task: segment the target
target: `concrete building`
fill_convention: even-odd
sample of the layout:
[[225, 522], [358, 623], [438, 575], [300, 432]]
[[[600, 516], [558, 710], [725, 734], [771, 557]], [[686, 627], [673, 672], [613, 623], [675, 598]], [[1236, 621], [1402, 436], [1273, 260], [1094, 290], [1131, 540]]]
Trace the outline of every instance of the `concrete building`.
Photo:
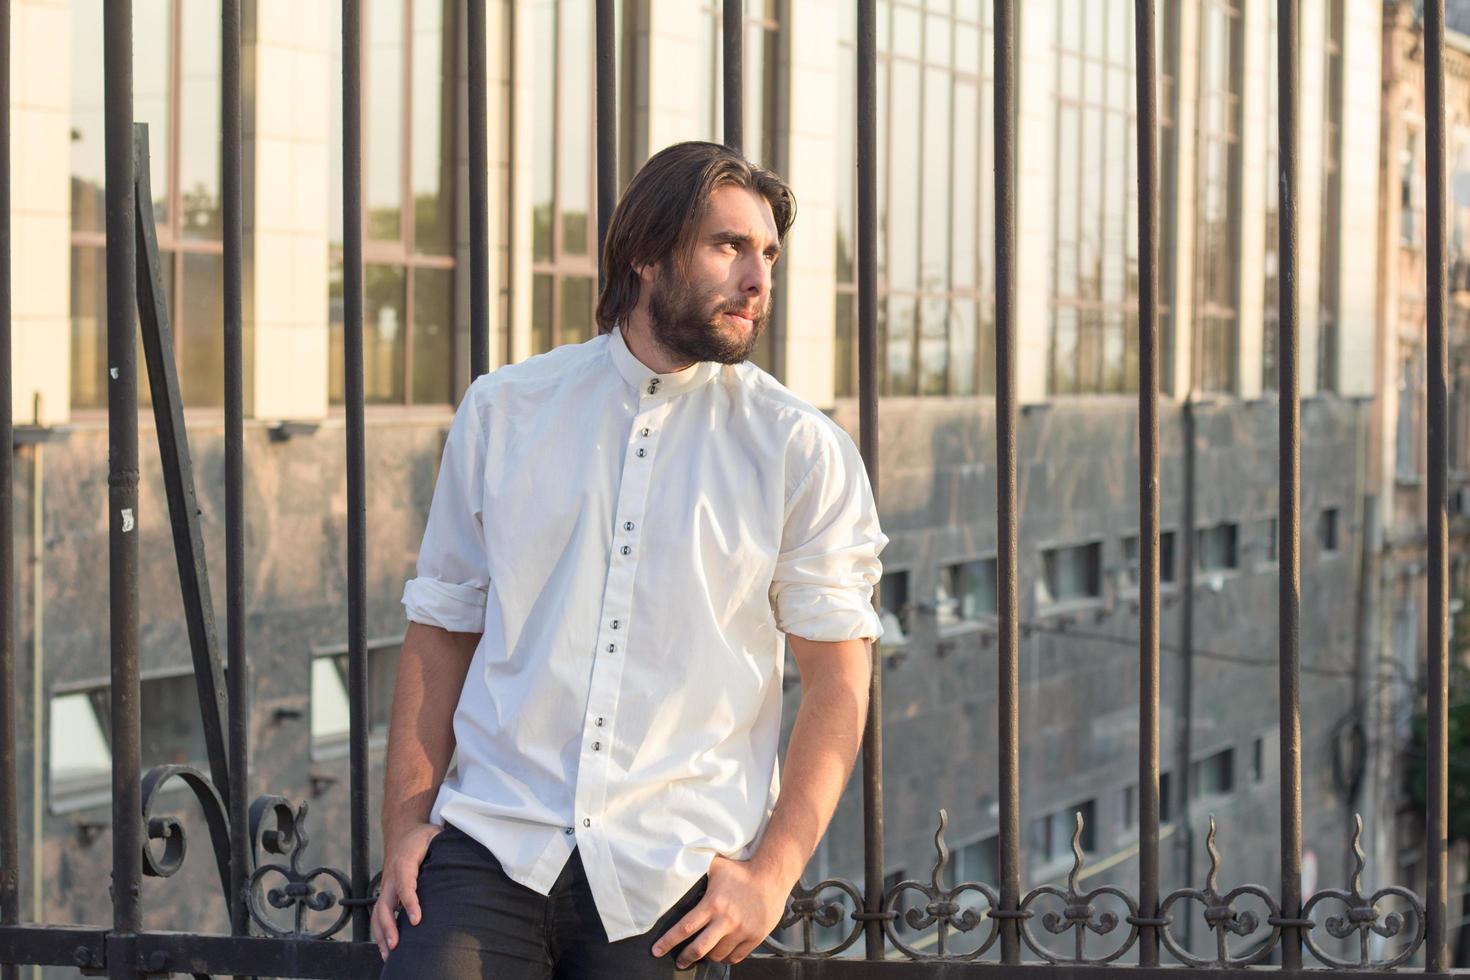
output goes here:
[[[1131, 1], [1020, 0], [1018, 243], [1023, 732], [1026, 879], [1033, 885], [1065, 876], [1075, 812], [1085, 815], [1091, 882], [1137, 883], [1137, 284]], [[1208, 814], [1218, 815], [1224, 882], [1277, 880], [1274, 5], [1269, 0], [1165, 0], [1161, 4], [1165, 887], [1201, 886]], [[961, 879], [994, 879], [995, 827], [992, 41], [990, 0], [892, 0], [878, 4], [886, 846], [891, 879], [928, 878], [938, 806], [949, 810], [948, 841]], [[19, 0], [15, 4], [15, 418], [32, 421], [18, 463], [24, 848], [35, 855], [31, 914], [51, 921], [98, 921], [107, 899], [82, 885], [105, 867], [108, 814], [101, 0]], [[345, 509], [341, 380], [340, 52], [336, 4], [258, 0], [245, 6], [248, 642], [254, 667], [253, 789], [311, 801], [312, 863], [346, 865]], [[1386, 108], [1384, 9], [1370, 1], [1302, 5], [1300, 244], [1306, 886], [1345, 883], [1352, 812], [1364, 812], [1375, 869], [1394, 864], [1389, 780], [1343, 779], [1342, 732], [1360, 715], [1384, 653], [1384, 621], [1364, 615], [1373, 512], [1387, 519], [1381, 418], [1399, 376], [1384, 366], [1391, 296], [1380, 287], [1396, 191], [1379, 144], [1401, 126]], [[366, 355], [371, 695], [378, 764], [409, 576], [440, 450], [468, 365], [468, 211], [463, 12], [455, 0], [372, 0], [365, 20]], [[591, 0], [496, 0], [489, 19], [492, 361], [516, 361], [591, 336], [595, 281]], [[777, 317], [757, 360], [787, 385], [856, 432], [854, 21], [842, 0], [748, 0], [745, 123], [750, 155], [784, 172], [800, 208], [777, 285]], [[217, 1], [136, 0], [137, 116], [149, 124], [160, 235], [211, 565], [223, 576]], [[720, 7], [713, 0], [624, 0], [618, 5], [620, 179], [662, 145], [718, 135]], [[203, 758], [156, 449], [146, 419], [139, 529], [143, 560], [144, 763]], [[223, 928], [200, 820], [180, 794], [197, 853], [178, 880], [144, 889], [150, 927]], [[807, 877], [862, 877], [860, 780], [853, 780]]]

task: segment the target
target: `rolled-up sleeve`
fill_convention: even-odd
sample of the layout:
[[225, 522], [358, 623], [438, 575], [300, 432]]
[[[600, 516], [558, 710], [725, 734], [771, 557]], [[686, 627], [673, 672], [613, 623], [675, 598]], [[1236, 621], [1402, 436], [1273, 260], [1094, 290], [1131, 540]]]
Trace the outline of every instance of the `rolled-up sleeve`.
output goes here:
[[485, 439], [475, 396], [478, 390], [472, 385], [456, 413], [447, 438], [416, 567], [416, 576], [406, 583], [402, 599], [408, 620], [458, 632], [483, 632], [489, 578], [483, 522]]
[[790, 497], [770, 595], [777, 626], [783, 632], [822, 642], [881, 637], [884, 630], [872, 605], [872, 593], [883, 569], [878, 557], [889, 539], [881, 530], [869, 480], [861, 458], [850, 437], [838, 430], [825, 439], [818, 459]]

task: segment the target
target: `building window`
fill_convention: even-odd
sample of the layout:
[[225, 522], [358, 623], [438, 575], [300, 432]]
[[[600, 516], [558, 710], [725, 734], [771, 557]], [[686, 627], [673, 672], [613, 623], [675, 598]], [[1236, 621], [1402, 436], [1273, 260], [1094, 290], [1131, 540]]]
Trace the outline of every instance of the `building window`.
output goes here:
[[1048, 604], [1100, 598], [1102, 594], [1101, 542], [1092, 542], [1086, 544], [1045, 550], [1042, 554], [1044, 573], [1041, 584], [1043, 589], [1043, 604]]
[[1422, 135], [1418, 129], [1410, 128], [1406, 131], [1404, 144], [1399, 159], [1400, 246], [1412, 249], [1419, 249], [1423, 247], [1425, 196], [1423, 172], [1424, 164], [1422, 157]]
[[1261, 520], [1262, 536], [1262, 547], [1264, 554], [1263, 562], [1267, 564], [1275, 564], [1278, 560], [1279, 537], [1278, 528], [1278, 519], [1275, 515]]
[[1239, 569], [1238, 535], [1238, 524], [1226, 522], [1210, 527], [1196, 530], [1196, 561], [1198, 570], [1206, 572]]
[[1262, 350], [1262, 389], [1266, 391], [1279, 390], [1279, 370], [1277, 354], [1280, 318], [1279, 265], [1280, 230], [1279, 211], [1279, 156], [1278, 33], [1275, 4], [1268, 4], [1269, 41], [1268, 56], [1266, 116], [1266, 164], [1264, 186], [1266, 202], [1264, 251], [1263, 256], [1264, 290]]
[[[781, 172], [785, 170], [782, 117], [779, 100], [781, 95], [781, 59], [779, 43], [783, 0], [744, 0], [743, 101], [744, 156], [761, 166]], [[701, 48], [703, 60], [698, 78], [702, 133], [704, 139], [721, 144], [724, 139], [723, 96], [723, 4], [717, 0], [703, 0], [701, 23]], [[773, 307], [771, 323], [758, 340], [749, 360], [768, 371], [773, 371], [776, 337], [780, 331], [776, 318], [779, 309]], [[778, 266], [775, 276], [784, 277], [784, 266]]]
[[[881, 7], [877, 63], [878, 316], [880, 391], [885, 395], [970, 395], [994, 391], [991, 174], [993, 170], [992, 132], [992, 3], [988, 0], [961, 0], [953, 11], [912, 0], [899, 0]], [[837, 119], [835, 389], [838, 398], [857, 394], [856, 320], [855, 4], [839, 4], [839, 103]]]
[[[1120, 585], [1123, 591], [1136, 591], [1140, 588], [1141, 578], [1140, 539], [1136, 534], [1123, 538], [1124, 565]], [[1161, 586], [1170, 585], [1176, 583], [1175, 546], [1176, 535], [1174, 531], [1160, 531], [1159, 570]]]
[[[48, 755], [50, 800], [53, 811], [105, 804], [111, 795], [111, 711], [110, 688], [105, 685], [53, 694], [50, 700]], [[186, 672], [157, 677], [144, 677], [140, 682], [140, 755], [144, 770], [160, 764], [185, 764], [207, 769], [207, 752], [194, 673]]]
[[[363, 101], [368, 108], [363, 120], [363, 364], [366, 404], [444, 404], [452, 401], [455, 243], [455, 5], [453, 0], [369, 0], [363, 12]], [[329, 325], [328, 392], [331, 405], [344, 404], [341, 86], [331, 86], [333, 132], [329, 141]], [[333, 78], [341, 78], [340, 44], [332, 46]], [[340, 4], [329, 13], [340, 37]]]
[[1320, 513], [1318, 526], [1319, 536], [1319, 545], [1321, 552], [1325, 555], [1335, 554], [1339, 548], [1339, 508], [1324, 508]]
[[1322, 214], [1319, 231], [1321, 263], [1319, 302], [1318, 389], [1335, 391], [1338, 386], [1337, 369], [1339, 354], [1340, 285], [1341, 137], [1343, 106], [1343, 60], [1344, 0], [1328, 0], [1325, 69]]
[[[953, 867], [950, 879], [952, 884], [970, 882], [991, 883], [995, 882], [999, 867], [998, 850], [998, 836], [992, 835], [962, 846], [955, 850]], [[980, 898], [982, 905], [984, 900]]]
[[[310, 713], [311, 755], [313, 759], [335, 757], [348, 752], [350, 725], [349, 653], [342, 647], [333, 647], [313, 652], [310, 686]], [[369, 642], [367, 650], [367, 682], [369, 739], [379, 744], [385, 741], [390, 721], [392, 697], [401, 646], [400, 639]]]
[[1240, 151], [1241, 17], [1238, 0], [1202, 0], [1200, 15], [1200, 71], [1198, 105], [1198, 169], [1196, 203], [1196, 307], [1199, 383], [1206, 391], [1235, 392], [1238, 345], [1237, 269], [1236, 265], [1240, 184]]
[[1190, 796], [1191, 800], [1203, 797], [1229, 794], [1234, 788], [1234, 749], [1227, 748], [1206, 758], [1194, 761], [1191, 765]]
[[[149, 125], [149, 170], [161, 266], [173, 335], [181, 396], [187, 407], [218, 407], [223, 404], [222, 261], [220, 186], [220, 0], [140, 0], [134, 4], [134, 118]], [[107, 408], [107, 337], [105, 267], [105, 185], [102, 0], [71, 0], [71, 74], [71, 405], [76, 411]], [[139, 399], [143, 405], [151, 404], [143, 359], [139, 358]]]
[[1168, 823], [1172, 818], [1173, 813], [1172, 796], [1172, 774], [1166, 771], [1161, 773], [1159, 789], [1160, 813], [1160, 823]]
[[1395, 450], [1395, 477], [1401, 482], [1415, 482], [1419, 479], [1418, 446], [1419, 375], [1423, 360], [1418, 351], [1410, 349], [1401, 354], [1401, 365], [1397, 393], [1396, 437]]
[[1057, 201], [1053, 231], [1054, 255], [1050, 387], [1053, 393], [1134, 391], [1137, 387], [1138, 256], [1136, 128], [1132, 4], [1123, 0], [1057, 0], [1055, 133], [1056, 149], [1054, 173]]
[[1095, 813], [1096, 807], [1094, 800], [1087, 800], [1073, 807], [1051, 813], [1032, 821], [1028, 829], [1028, 865], [1034, 868], [1043, 868], [1049, 863], [1071, 857], [1072, 838], [1076, 829], [1077, 814], [1082, 816], [1083, 825], [1079, 843], [1085, 855], [1096, 851]]
[[990, 558], [943, 566], [940, 570], [936, 607], [939, 628], [943, 628], [981, 622], [997, 614], [996, 581], [996, 559]]
[[880, 618], [884, 631], [883, 643], [884, 647], [904, 644], [910, 639], [912, 610], [909, 571], [887, 571], [882, 577], [880, 588]]
[[1252, 746], [1251, 769], [1251, 781], [1255, 784], [1261, 783], [1264, 778], [1265, 756], [1263, 737], [1257, 736], [1253, 741]]

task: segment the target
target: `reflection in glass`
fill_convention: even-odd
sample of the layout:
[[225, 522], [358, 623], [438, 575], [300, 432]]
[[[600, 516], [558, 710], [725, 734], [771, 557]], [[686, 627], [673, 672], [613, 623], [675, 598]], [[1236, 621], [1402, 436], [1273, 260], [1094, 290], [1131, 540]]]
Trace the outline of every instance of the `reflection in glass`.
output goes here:
[[402, 131], [404, 55], [404, 0], [369, 0], [366, 20], [367, 49], [364, 60], [365, 87], [364, 100], [372, 111], [364, 113], [363, 125], [366, 136], [364, 168], [364, 186], [367, 238], [393, 240], [401, 236]]
[[[155, 221], [161, 225], [169, 222], [171, 213], [167, 203], [172, 174], [169, 164], [170, 70], [171, 3], [167, 0], [136, 0], [133, 6], [134, 71], [134, 118], [149, 125], [150, 182], [154, 199]], [[96, 20], [100, 30], [102, 12], [100, 2], [96, 7]], [[101, 89], [99, 85], [98, 94], [100, 103]]]
[[413, 8], [411, 177], [414, 215], [414, 248], [420, 254], [446, 255], [452, 251], [454, 225], [451, 196], [454, 178], [453, 32], [445, 30], [445, 25], [454, 23], [452, 0], [414, 0]]
[[591, 213], [591, 182], [592, 134], [591, 70], [594, 63], [591, 30], [591, 8], [586, 0], [562, 0], [560, 9], [561, 51], [559, 55], [560, 72], [558, 79], [560, 103], [556, 117], [559, 127], [557, 196], [562, 218], [563, 249], [566, 254], [585, 255], [589, 249], [589, 217]]
[[922, 300], [919, 347], [919, 367], [921, 374], [918, 393], [926, 395], [941, 395], [947, 392], [947, 374], [949, 357], [948, 342], [948, 302], [943, 298], [927, 297]]
[[835, 314], [834, 361], [836, 368], [834, 382], [834, 396], [840, 398], [855, 396], [856, 347], [855, 342], [856, 319], [855, 314], [855, 295], [850, 292], [839, 292], [836, 296]]
[[70, 370], [71, 402], [74, 409], [104, 409], [107, 405], [106, 372], [107, 357], [106, 330], [105, 252], [101, 247], [73, 246], [71, 250], [71, 349]]
[[363, 333], [363, 361], [365, 402], [369, 404], [402, 403], [404, 395], [404, 361], [406, 314], [405, 275], [402, 268], [379, 265], [366, 265], [364, 274], [365, 293]]
[[550, 350], [553, 344], [553, 277], [545, 274], [537, 274], [533, 276], [532, 300], [532, 354], [543, 353]]
[[174, 334], [177, 347], [180, 390], [185, 405], [189, 407], [220, 407], [223, 403], [223, 299], [222, 295], [223, 257], [217, 254], [184, 253], [182, 295]]
[[328, 271], [329, 303], [328, 312], [329, 340], [328, 363], [328, 395], [330, 405], [340, 405], [345, 403], [344, 376], [344, 299], [343, 262], [340, 254], [334, 254], [330, 259]]
[[972, 395], [977, 393], [977, 337], [976, 304], [968, 300], [958, 300], [951, 304], [949, 321], [950, 335], [949, 365], [950, 371], [950, 395]]
[[[71, 146], [70, 153], [72, 230], [102, 232], [105, 228], [105, 165], [103, 83], [102, 0], [73, 0], [71, 23]], [[76, 407], [94, 407], [75, 401]]]
[[414, 271], [414, 296], [412, 330], [412, 386], [411, 401], [416, 404], [446, 404], [452, 402], [451, 394], [453, 339], [453, 270], [420, 268]]
[[560, 344], [571, 344], [582, 343], [592, 337], [592, 324], [594, 281], [587, 277], [565, 277], [561, 284], [561, 328], [559, 340]]
[[887, 375], [884, 395], [913, 395], [915, 386], [914, 359], [915, 329], [915, 303], [913, 298], [889, 295], [887, 302]]
[[892, 97], [895, 110], [891, 116], [890, 152], [891, 160], [888, 218], [890, 226], [888, 285], [893, 289], [910, 290], [917, 286], [918, 231], [920, 168], [920, 115], [912, 109], [920, 104], [920, 74], [917, 66], [907, 62], [894, 62], [892, 69]]
[[221, 69], [220, 0], [191, 0], [184, 6], [181, 24], [182, 33], [179, 137], [181, 216], [181, 235], [186, 238], [218, 239], [221, 231], [220, 192], [220, 99]]
[[543, 123], [534, 127], [532, 153], [532, 243], [533, 261], [550, 261], [553, 255], [552, 227], [554, 200], [555, 131], [550, 121], [556, 119], [556, 66], [557, 62], [556, 15], [556, 0], [537, 0], [533, 14], [534, 51], [531, 70], [533, 74], [533, 118]]
[[927, 291], [945, 289], [949, 274], [949, 220], [953, 203], [951, 196], [949, 179], [951, 119], [950, 111], [951, 73], [942, 69], [929, 67], [924, 74], [925, 97], [923, 113], [924, 141], [924, 158], [921, 178], [923, 238], [922, 249], [921, 287]]

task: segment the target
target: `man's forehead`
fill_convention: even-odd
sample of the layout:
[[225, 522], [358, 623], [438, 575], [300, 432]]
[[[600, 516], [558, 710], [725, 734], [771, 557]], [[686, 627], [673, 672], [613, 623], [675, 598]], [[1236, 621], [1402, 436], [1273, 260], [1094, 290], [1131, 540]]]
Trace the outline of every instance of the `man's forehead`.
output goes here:
[[705, 235], [728, 232], [754, 238], [763, 238], [773, 242], [777, 239], [777, 230], [771, 206], [764, 196], [753, 190], [744, 187], [728, 185], [717, 189], [711, 194], [700, 231]]

